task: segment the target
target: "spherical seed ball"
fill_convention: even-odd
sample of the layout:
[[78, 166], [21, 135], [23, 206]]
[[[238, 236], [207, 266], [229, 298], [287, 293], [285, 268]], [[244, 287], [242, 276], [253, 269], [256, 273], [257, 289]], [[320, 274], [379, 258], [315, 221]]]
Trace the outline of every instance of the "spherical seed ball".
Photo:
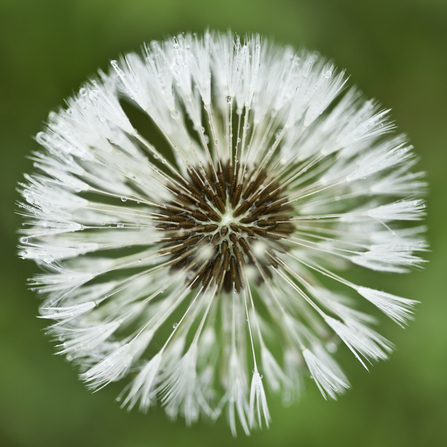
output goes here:
[[[53, 321], [47, 332], [58, 341], [57, 350], [80, 368], [82, 381], [95, 390], [129, 376], [131, 380], [120, 398], [122, 405], [146, 410], [159, 400], [171, 418], [181, 415], [189, 425], [203, 415], [215, 420], [225, 411], [234, 435], [239, 425], [245, 432], [270, 421], [264, 386], [289, 403], [298, 390], [302, 375], [310, 375], [324, 396], [334, 398], [350, 385], [334, 358], [338, 341], [344, 343], [361, 362], [386, 358], [392, 344], [370, 328], [373, 318], [355, 309], [356, 302], [365, 299], [402, 326], [410, 317], [415, 301], [358, 285], [343, 278], [340, 272], [354, 264], [378, 271], [402, 273], [423, 263], [417, 253], [426, 250], [422, 226], [403, 227], [400, 222], [421, 220], [425, 207], [418, 196], [425, 186], [421, 173], [410, 173], [416, 161], [404, 136], [391, 134], [393, 126], [375, 101], [365, 101], [355, 89], [346, 90], [346, 75], [315, 53], [280, 47], [255, 35], [243, 41], [231, 34], [206, 33], [202, 36], [185, 34], [146, 46], [142, 55], [129, 54], [111, 64], [111, 70], [86, 83], [59, 113], [51, 113], [45, 128], [35, 139], [44, 148], [33, 156], [36, 170], [21, 187], [24, 200], [19, 209], [25, 220], [20, 255], [33, 260], [45, 270], [30, 281], [44, 299], [40, 316]], [[146, 114], [146, 123], [136, 123], [129, 112], [132, 107]], [[156, 127], [160, 136], [146, 130]]]

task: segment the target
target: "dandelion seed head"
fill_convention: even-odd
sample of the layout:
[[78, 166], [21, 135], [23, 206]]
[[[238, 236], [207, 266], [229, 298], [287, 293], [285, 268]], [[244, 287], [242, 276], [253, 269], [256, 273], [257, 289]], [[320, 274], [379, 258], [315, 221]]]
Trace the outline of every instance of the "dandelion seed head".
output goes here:
[[[203, 36], [186, 34], [144, 46], [143, 55], [129, 54], [111, 62], [110, 70], [85, 83], [64, 109], [50, 113], [45, 129], [35, 137], [42, 149], [32, 155], [36, 174], [25, 176], [19, 212], [25, 219], [18, 255], [35, 261], [45, 271], [29, 281], [42, 297], [41, 318], [53, 321], [47, 332], [57, 341], [56, 351], [78, 366], [81, 378], [92, 391], [132, 375], [132, 379], [118, 399], [124, 407], [146, 411], [159, 401], [170, 418], [183, 417], [189, 426], [203, 416], [213, 420], [226, 413], [232, 433], [269, 425], [268, 393], [280, 393], [286, 406], [299, 396], [305, 375], [311, 377], [325, 397], [335, 398], [350, 386], [335, 358], [338, 345], [343, 342], [364, 366], [389, 355], [393, 345], [369, 327], [376, 319], [354, 308], [360, 302], [375, 307], [403, 327], [411, 317], [415, 301], [353, 283], [340, 276], [340, 271], [354, 265], [377, 271], [404, 273], [424, 264], [419, 254], [427, 249], [422, 226], [411, 226], [425, 216], [425, 205], [418, 196], [426, 188], [422, 173], [410, 172], [417, 161], [405, 136], [393, 134], [394, 126], [376, 101], [366, 101], [356, 89], [347, 89], [345, 73], [315, 53], [284, 48], [253, 34], [244, 40], [232, 35], [206, 32]], [[135, 119], [129, 108], [138, 109], [146, 121]]]

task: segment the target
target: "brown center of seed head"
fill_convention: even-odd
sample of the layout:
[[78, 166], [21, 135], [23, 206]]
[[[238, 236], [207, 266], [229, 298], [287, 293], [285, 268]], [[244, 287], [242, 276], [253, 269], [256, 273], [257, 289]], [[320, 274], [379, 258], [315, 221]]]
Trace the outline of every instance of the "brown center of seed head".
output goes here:
[[291, 222], [293, 207], [288, 204], [288, 197], [277, 181], [268, 176], [265, 171], [254, 168], [243, 173], [239, 167], [228, 162], [224, 164], [217, 162], [217, 168], [190, 167], [188, 170], [189, 180], [182, 179], [182, 183], [175, 187], [170, 187], [173, 197], [166, 207], [160, 209], [157, 218], [161, 223], [156, 227], [163, 232], [162, 242], [166, 243], [159, 253], [163, 255], [172, 255], [168, 261], [171, 271], [183, 270], [188, 284], [192, 289], [201, 285], [205, 289], [216, 284], [219, 294], [222, 290], [229, 292], [245, 288], [248, 272], [252, 272], [250, 277], [259, 284], [267, 277], [271, 277], [270, 268], [278, 265], [276, 252], [285, 252], [288, 248], [284, 242], [294, 230], [294, 226]]

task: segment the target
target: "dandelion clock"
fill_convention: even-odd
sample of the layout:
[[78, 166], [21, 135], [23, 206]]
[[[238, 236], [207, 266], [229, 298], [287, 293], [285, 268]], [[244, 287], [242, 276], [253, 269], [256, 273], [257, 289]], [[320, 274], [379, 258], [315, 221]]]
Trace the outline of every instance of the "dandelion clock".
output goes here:
[[[343, 276], [350, 267], [402, 274], [422, 265], [418, 254], [426, 249], [423, 237], [424, 227], [415, 223], [424, 217], [424, 205], [419, 196], [425, 185], [422, 173], [411, 172], [416, 160], [405, 136], [394, 133], [387, 111], [348, 86], [346, 75], [316, 53], [281, 47], [256, 35], [241, 39], [230, 34], [206, 33], [202, 36], [185, 34], [145, 46], [141, 54], [127, 54], [85, 84], [58, 112], [51, 112], [44, 130], [35, 136], [42, 149], [33, 153], [35, 172], [20, 186], [23, 200], [18, 209], [24, 218], [19, 256], [35, 260], [43, 272], [31, 279], [31, 286], [43, 300], [40, 317], [51, 321], [47, 332], [56, 342], [57, 352], [76, 365], [86, 386], [95, 391], [121, 378], [126, 385], [119, 398], [124, 408], [161, 406], [171, 418], [183, 417], [187, 424], [226, 415], [233, 434], [269, 424], [270, 419], [266, 395], [279, 394], [286, 404], [295, 399], [306, 375], [311, 377], [325, 398], [335, 398], [350, 386], [336, 359], [336, 346], [344, 344], [366, 368], [372, 360], [385, 359], [394, 346], [374, 330], [375, 318], [358, 310], [375, 307], [403, 327], [411, 316], [415, 301], [354, 283]], [[136, 111], [146, 119], [136, 122], [129, 110]]]

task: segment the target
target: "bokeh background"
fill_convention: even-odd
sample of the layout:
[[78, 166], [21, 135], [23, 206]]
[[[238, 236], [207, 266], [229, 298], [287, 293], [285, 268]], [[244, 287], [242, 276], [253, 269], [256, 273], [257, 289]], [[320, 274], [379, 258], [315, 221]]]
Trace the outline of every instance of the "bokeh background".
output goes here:
[[[103, 446], [111, 447], [176, 446], [360, 446], [447, 446], [447, 301], [445, 297], [447, 286], [447, 200], [447, 2], [440, 0], [378, 0], [370, 1], [326, 0], [230, 0], [220, 1], [178, 0], [0, 0], [0, 291], [0, 445], [4, 447]], [[31, 170], [31, 161], [25, 157], [38, 146], [32, 138], [40, 129], [49, 111], [56, 108], [98, 67], [107, 69], [109, 60], [128, 50], [138, 50], [141, 43], [183, 31], [201, 32], [207, 27], [224, 31], [230, 28], [237, 33], [257, 32], [273, 37], [279, 42], [316, 49], [352, 74], [350, 82], [359, 85], [366, 95], [393, 109], [392, 116], [401, 131], [407, 131], [421, 159], [419, 167], [426, 171], [430, 187], [428, 198], [428, 237], [433, 251], [426, 255], [430, 261], [425, 270], [400, 277], [357, 272], [362, 281], [368, 285], [422, 301], [415, 320], [406, 331], [382, 317], [379, 331], [396, 343], [398, 348], [389, 361], [375, 365], [369, 373], [344, 349], [337, 355], [352, 382], [352, 388], [336, 402], [326, 402], [310, 380], [300, 401], [285, 409], [275, 397], [269, 398], [273, 423], [269, 429], [232, 439], [224, 417], [215, 424], [203, 423], [187, 428], [182, 420], [172, 424], [160, 408], [147, 415], [120, 410], [115, 398], [123, 384], [112, 385], [93, 395], [78, 381], [76, 372], [60, 357], [53, 355], [53, 348], [44, 333], [45, 322], [36, 318], [38, 303], [34, 295], [26, 289], [26, 279], [37, 271], [35, 265], [16, 258], [18, 216], [13, 213], [18, 196], [15, 188], [23, 173]]]

